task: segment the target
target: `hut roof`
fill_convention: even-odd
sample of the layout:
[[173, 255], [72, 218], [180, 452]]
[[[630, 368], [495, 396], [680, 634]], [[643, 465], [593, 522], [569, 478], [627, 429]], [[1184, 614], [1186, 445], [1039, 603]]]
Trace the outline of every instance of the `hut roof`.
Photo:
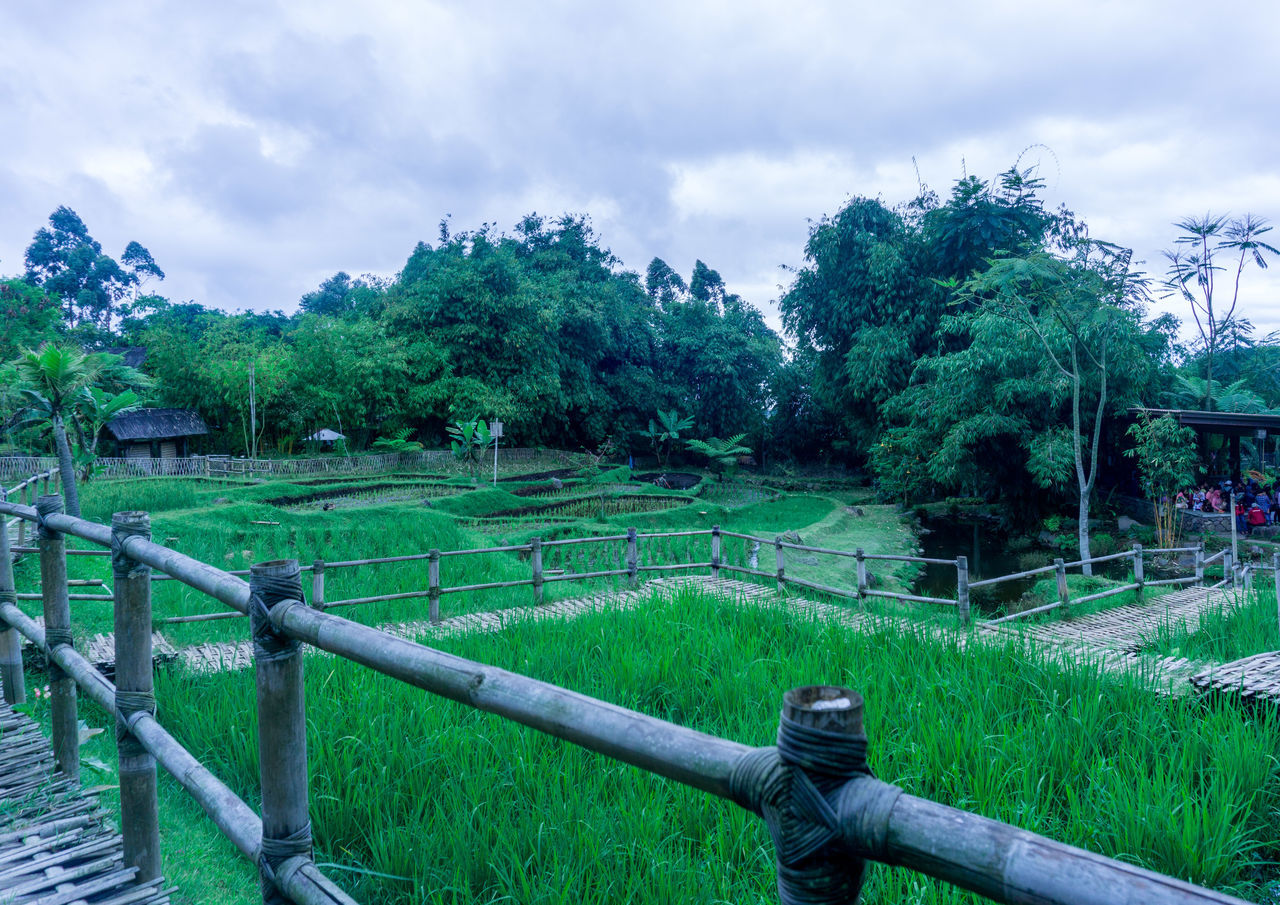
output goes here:
[[107, 353], [118, 355], [123, 357], [123, 363], [127, 366], [135, 368], [140, 368], [145, 360], [147, 353], [146, 347], [136, 346], [130, 347], [112, 347], [105, 350]]
[[107, 424], [106, 430], [119, 441], [163, 439], [189, 436], [206, 435], [209, 431], [208, 426], [199, 414], [190, 410], [166, 408], [148, 408], [120, 415]]
[[331, 442], [342, 439], [346, 439], [345, 435], [327, 428], [324, 428], [306, 438], [306, 441], [317, 442]]

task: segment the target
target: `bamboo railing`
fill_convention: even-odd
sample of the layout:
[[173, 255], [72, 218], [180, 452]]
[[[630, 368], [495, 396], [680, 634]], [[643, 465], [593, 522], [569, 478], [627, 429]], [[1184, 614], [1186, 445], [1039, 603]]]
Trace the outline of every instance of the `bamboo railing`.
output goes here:
[[[821, 686], [794, 689], [784, 694], [778, 748], [755, 748], [699, 732], [540, 681], [444, 653], [318, 609], [305, 601], [296, 560], [254, 564], [249, 582], [150, 541], [146, 513], [116, 513], [111, 528], [64, 515], [58, 497], [44, 496], [35, 507], [0, 502], [0, 513], [38, 524], [45, 627], [40, 627], [13, 603], [13, 575], [8, 549], [0, 549], [0, 673], [9, 704], [26, 697], [19, 635], [42, 649], [50, 660], [55, 761], [70, 778], [78, 773], [77, 687], [119, 721], [125, 864], [138, 869], [138, 880], [154, 879], [160, 869], [155, 770], [157, 762], [175, 776], [240, 851], [261, 867], [265, 902], [277, 896], [300, 903], [353, 901], [321, 874], [310, 856], [302, 644], [328, 651], [420, 689], [508, 719], [738, 804], [767, 821], [776, 840], [779, 894], [784, 902], [857, 902], [867, 860], [902, 865], [1005, 903], [1235, 903], [1239, 900], [910, 794], [872, 777], [866, 761], [861, 696], [851, 689]], [[151, 692], [150, 569], [157, 569], [254, 620], [262, 809], [261, 819], [189, 753], [155, 720]], [[118, 686], [110, 683], [74, 650], [67, 600], [65, 541], [68, 534], [112, 550]], [[719, 567], [718, 531], [712, 535], [711, 567]]]
[[[403, 453], [369, 454], [309, 458], [257, 459], [214, 455], [177, 458], [131, 458], [99, 457], [94, 462], [96, 473], [105, 478], [173, 477], [290, 476], [325, 474], [354, 474], [383, 472], [403, 467], [427, 467], [450, 472], [464, 470], [449, 450], [423, 450]], [[564, 451], [514, 447], [499, 449], [500, 464], [504, 467], [542, 462], [557, 467], [572, 464], [574, 454]], [[50, 457], [17, 457], [0, 457], [0, 481], [12, 480], [20, 476], [57, 469], [57, 460]]]
[[[55, 464], [37, 473], [33, 474], [7, 489], [0, 487], [0, 501], [8, 501], [12, 499], [24, 505], [30, 505], [37, 494], [61, 493], [61, 473], [56, 464], [56, 459]], [[17, 544], [21, 546], [26, 544], [27, 528], [26, 521], [19, 518], [10, 519], [0, 516], [0, 529], [7, 532], [16, 526]]]
[[[356, 560], [328, 561], [317, 559], [300, 571], [312, 573], [312, 604], [323, 610], [397, 600], [428, 599], [428, 618], [433, 624], [442, 621], [441, 597], [457, 594], [530, 586], [534, 605], [542, 603], [544, 585], [558, 582], [624, 578], [634, 588], [643, 573], [706, 572], [717, 579], [723, 572], [776, 582], [779, 592], [794, 588], [860, 601], [878, 598], [914, 604], [954, 607], [963, 626], [972, 623], [971, 590], [1056, 572], [1059, 601], [983, 622], [988, 625], [1016, 620], [1133, 591], [1141, 602], [1146, 588], [1167, 585], [1203, 584], [1205, 565], [1225, 556], [1230, 561], [1229, 549], [1204, 559], [1202, 547], [1143, 549], [1140, 545], [1129, 551], [1070, 562], [1057, 559], [1053, 565], [971, 582], [966, 556], [948, 559], [839, 550], [733, 532], [713, 528], [671, 532], [640, 532], [630, 527], [625, 534], [550, 540], [535, 537], [523, 544], [410, 554]], [[326, 576], [340, 569], [428, 561], [428, 586], [419, 589], [336, 599], [326, 597]], [[950, 566], [956, 569], [955, 599], [872, 589], [867, 564], [876, 562]], [[443, 579], [445, 559], [511, 553], [529, 557], [530, 578], [449, 586]], [[799, 578], [787, 571], [787, 551], [855, 560], [856, 584], [842, 587]], [[1093, 594], [1070, 598], [1066, 571], [1123, 559], [1132, 559], [1135, 581]], [[1194, 575], [1154, 580], [1144, 579], [1144, 564], [1148, 555], [1196, 553]], [[684, 548], [685, 559], [660, 562], [645, 554], [661, 542], [708, 538], [705, 558], [692, 546]], [[724, 541], [733, 538], [754, 545], [756, 565], [735, 565], [724, 556]], [[576, 569], [570, 556], [560, 555], [560, 568], [545, 568], [548, 557], [569, 548], [593, 545], [615, 548], [583, 558]], [[221, 612], [161, 618], [156, 624], [176, 624], [243, 618], [243, 613]], [[759, 569], [758, 551], [769, 546], [775, 551], [775, 569]], [[1232, 581], [1232, 568], [1226, 566], [1227, 581]], [[90, 555], [93, 551], [68, 551]], [[171, 580], [165, 575], [152, 580]]]

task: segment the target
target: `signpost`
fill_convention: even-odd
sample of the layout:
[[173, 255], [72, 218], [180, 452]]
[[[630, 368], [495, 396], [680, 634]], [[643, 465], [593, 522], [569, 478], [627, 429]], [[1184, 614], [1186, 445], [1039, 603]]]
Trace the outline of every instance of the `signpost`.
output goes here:
[[494, 441], [494, 461], [493, 484], [496, 488], [497, 479], [498, 461], [498, 442], [503, 435], [504, 424], [500, 421], [490, 421], [490, 432]]

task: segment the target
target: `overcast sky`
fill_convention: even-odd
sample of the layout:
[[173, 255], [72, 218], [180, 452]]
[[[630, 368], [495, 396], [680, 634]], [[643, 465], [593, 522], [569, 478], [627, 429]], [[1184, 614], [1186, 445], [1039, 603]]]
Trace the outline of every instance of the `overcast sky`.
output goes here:
[[[1087, 219], [1095, 236], [1130, 246], [1159, 275], [1176, 218], [1213, 212], [1280, 218], [1280, 126], [1277, 90], [1280, 4], [1150, 2], [784, 3], [634, 3], [218, 2], [95, 2], [0, 4], [0, 275], [21, 273], [24, 247], [58, 204], [76, 209], [106, 251], [118, 257], [131, 238], [148, 247], [169, 278], [153, 288], [170, 297], [231, 309], [295, 309], [298, 297], [337, 270], [394, 275], [419, 239], [433, 241], [446, 214], [456, 231], [491, 222], [509, 230], [523, 213], [587, 213], [606, 244], [634, 271], [658, 255], [687, 276], [699, 257], [775, 323], [782, 265], [800, 265], [810, 220], [835, 212], [852, 195], [880, 196], [891, 205], [915, 195], [918, 177], [943, 195], [964, 171], [988, 178], [1016, 162], [1041, 165], [1050, 204], [1063, 202]], [[1242, 311], [1264, 332], [1280, 328], [1280, 269], [1247, 274]]]

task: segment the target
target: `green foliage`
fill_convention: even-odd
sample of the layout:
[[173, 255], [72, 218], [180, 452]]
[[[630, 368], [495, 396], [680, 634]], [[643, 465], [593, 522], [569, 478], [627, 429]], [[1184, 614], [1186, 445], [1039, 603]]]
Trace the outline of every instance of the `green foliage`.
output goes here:
[[413, 432], [411, 428], [404, 428], [394, 433], [391, 437], [379, 437], [371, 446], [379, 451], [403, 453], [423, 450], [423, 443], [409, 439]]
[[451, 450], [455, 458], [467, 465], [471, 473], [473, 481], [477, 480], [484, 455], [487, 449], [493, 444], [494, 440], [486, 422], [482, 420], [465, 422], [460, 421], [448, 427]]
[[[1212, 409], [1216, 358], [1220, 344], [1238, 328], [1237, 313], [1243, 273], [1251, 263], [1260, 269], [1267, 268], [1267, 255], [1280, 255], [1280, 251], [1260, 238], [1271, 230], [1265, 219], [1248, 214], [1236, 219], [1206, 213], [1203, 217], [1187, 217], [1174, 224], [1178, 231], [1174, 249], [1165, 252], [1168, 268], [1164, 285], [1169, 295], [1176, 295], [1188, 304], [1199, 336], [1204, 379], [1203, 409]], [[1218, 292], [1220, 276], [1231, 287], [1229, 291]]]
[[83, 323], [99, 328], [110, 328], [114, 309], [128, 291], [135, 288], [151, 277], [163, 279], [164, 275], [147, 250], [136, 242], [129, 242], [120, 262], [103, 253], [101, 244], [92, 238], [80, 217], [71, 209], [61, 205], [49, 216], [49, 226], [39, 229], [25, 252], [26, 280], [62, 302], [68, 322], [72, 324]]
[[37, 347], [42, 343], [58, 336], [62, 328], [61, 310], [58, 302], [42, 289], [19, 279], [0, 280], [0, 361], [12, 360], [24, 349]]
[[665, 468], [677, 442], [681, 440], [681, 432], [687, 432], [695, 426], [692, 417], [680, 417], [676, 409], [670, 411], [657, 410], [657, 422], [650, 418], [647, 430], [640, 432], [641, 436], [648, 440], [660, 466]]
[[691, 450], [707, 457], [713, 470], [727, 479], [731, 479], [736, 472], [741, 458], [751, 455], [752, 449], [741, 444], [746, 435], [741, 433], [727, 439], [712, 437], [705, 441], [699, 440], [689, 440], [688, 445]]
[[1162, 547], [1173, 546], [1176, 540], [1179, 526], [1176, 505], [1176, 493], [1194, 483], [1198, 458], [1195, 432], [1190, 427], [1182, 427], [1169, 415], [1153, 418], [1145, 414], [1127, 430], [1134, 445], [1124, 452], [1127, 457], [1136, 459], [1144, 487], [1154, 506], [1157, 541]]

